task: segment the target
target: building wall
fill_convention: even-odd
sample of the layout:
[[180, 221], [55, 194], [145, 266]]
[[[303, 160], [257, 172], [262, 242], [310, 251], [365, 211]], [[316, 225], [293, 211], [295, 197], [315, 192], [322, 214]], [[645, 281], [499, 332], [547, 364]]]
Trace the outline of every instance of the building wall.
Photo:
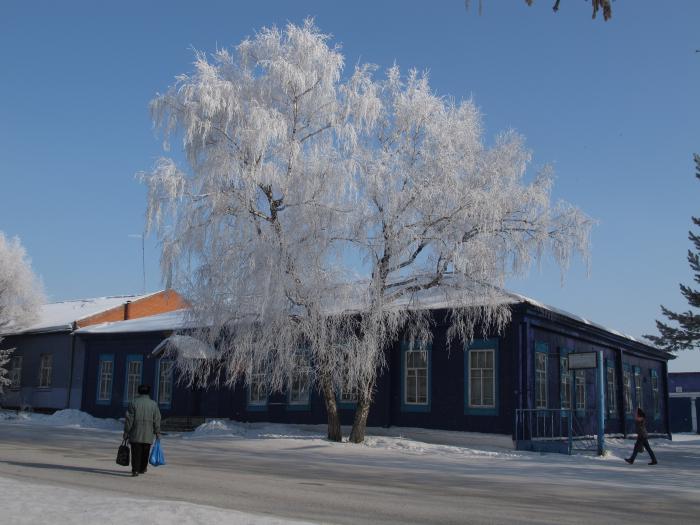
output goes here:
[[700, 433], [700, 372], [687, 372], [683, 373], [673, 373], [669, 374], [670, 417], [671, 421], [670, 423], [672, 432], [696, 432]]
[[[2, 342], [3, 348], [15, 348], [13, 355], [22, 356], [21, 384], [19, 389], [8, 388], [2, 398], [2, 406], [10, 408], [17, 408], [24, 407], [39, 411], [52, 411], [67, 407], [70, 376], [70, 365], [72, 341], [72, 335], [66, 331], [61, 333], [31, 334], [23, 334], [5, 337]], [[42, 354], [52, 354], [52, 364], [51, 385], [47, 388], [39, 387], [40, 360]]]
[[[554, 409], [561, 408], [562, 391], [561, 386], [561, 357], [569, 353], [588, 352], [602, 352], [605, 363], [604, 378], [605, 396], [607, 397], [607, 367], [614, 364], [616, 383], [616, 412], [610, 413], [607, 399], [605, 400], [605, 434], [631, 434], [635, 432], [634, 417], [634, 409], [641, 405], [647, 414], [647, 427], [649, 432], [667, 434], [666, 417], [665, 369], [663, 360], [632, 354], [632, 348], [621, 345], [613, 345], [591, 334], [542, 319], [528, 319], [529, 327], [528, 345], [529, 357], [527, 365], [528, 385], [527, 408], [535, 408], [535, 356], [538, 351], [546, 351], [548, 364], [547, 387], [548, 393], [547, 408]], [[583, 431], [597, 432], [597, 370], [588, 368], [585, 372], [585, 396], [586, 410], [576, 412], [576, 422], [582, 426]], [[629, 413], [624, 410], [623, 372], [626, 368], [630, 370], [632, 383], [631, 388], [632, 405]], [[658, 411], [654, 412], [652, 408], [652, 389], [651, 385], [652, 369], [658, 379]], [[635, 368], [639, 368], [642, 388], [642, 398], [637, 400], [634, 373]], [[576, 398], [575, 389], [571, 396], [575, 408]], [[575, 386], [575, 379], [571, 376], [571, 384]]]
[[80, 328], [96, 324], [140, 318], [168, 312], [188, 307], [185, 302], [174, 290], [165, 290], [134, 301], [128, 301], [121, 305], [111, 309], [80, 320], [76, 322], [77, 327]]
[[[633, 348], [612, 345], [588, 333], [516, 311], [510, 324], [500, 336], [474, 340], [472, 348], [496, 348], [496, 407], [491, 409], [475, 409], [468, 404], [468, 385], [467, 348], [455, 342], [448, 351], [443, 313], [437, 311], [432, 344], [429, 349], [429, 402], [424, 407], [405, 403], [404, 379], [406, 343], [400, 341], [387, 350], [387, 369], [381, 371], [377, 381], [374, 401], [368, 417], [368, 426], [396, 426], [513, 434], [515, 408], [535, 408], [535, 355], [538, 347], [546, 344], [548, 356], [548, 408], [557, 409], [561, 407], [560, 357], [564, 351], [577, 352], [602, 351], [606, 360], [615, 365], [618, 413], [606, 414], [605, 432], [609, 434], [634, 433], [634, 422], [623, 413], [621, 370], [626, 365], [640, 368], [644, 396], [642, 403], [648, 414], [650, 432], [666, 433], [665, 363], [661, 360], [632, 354]], [[99, 417], [122, 417], [125, 407], [123, 400], [127, 355], [143, 356], [144, 382], [156, 385], [156, 360], [149, 355], [167, 334], [125, 334], [121, 335], [84, 335], [86, 352], [83, 409]], [[189, 389], [182, 385], [174, 385], [172, 406], [162, 408], [163, 415], [218, 417], [247, 421], [311, 424], [326, 424], [326, 413], [323, 398], [318, 392], [312, 392], [307, 406], [290, 406], [287, 393], [270, 394], [263, 406], [249, 406], [247, 387], [241, 382], [231, 388]], [[115, 355], [114, 383], [112, 401], [107, 405], [96, 403], [98, 362], [102, 353]], [[586, 370], [586, 410], [580, 419], [589, 431], [596, 433], [596, 371]], [[659, 412], [655, 418], [651, 413], [651, 370], [655, 371], [659, 380]], [[342, 425], [352, 425], [355, 405], [338, 403]], [[633, 406], [638, 404], [632, 384]]]

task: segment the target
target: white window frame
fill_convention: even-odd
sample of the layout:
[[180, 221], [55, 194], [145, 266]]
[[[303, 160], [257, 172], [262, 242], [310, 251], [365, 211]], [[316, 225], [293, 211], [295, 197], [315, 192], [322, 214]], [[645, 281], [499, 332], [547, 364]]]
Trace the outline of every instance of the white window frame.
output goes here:
[[632, 379], [631, 370], [627, 369], [623, 369], [623, 390], [625, 406], [625, 414], [632, 414], [633, 407], [632, 406], [632, 397], [631, 386]]
[[[468, 404], [470, 408], [496, 408], [495, 366], [496, 352], [494, 348], [476, 348], [474, 349], [469, 349], [468, 354], [469, 387], [468, 392]], [[484, 371], [491, 370], [491, 397], [492, 401], [490, 404], [484, 403], [485, 396], [484, 381]], [[476, 357], [478, 365], [478, 354], [491, 355], [491, 367], [473, 367], [472, 354]], [[472, 398], [472, 390], [475, 380], [480, 381], [480, 391], [481, 403], [476, 403]], [[479, 377], [475, 379], [475, 372], [478, 372]]]
[[643, 409], [644, 408], [642, 377], [641, 370], [639, 367], [635, 367], [634, 370], [635, 395], [636, 406]]
[[660, 414], [660, 407], [659, 384], [658, 375], [654, 369], [651, 372], [652, 400], [653, 405], [652, 409], [654, 418], [658, 418]]
[[248, 406], [263, 406], [267, 405], [268, 395], [265, 385], [265, 379], [266, 375], [264, 371], [253, 369], [249, 374], [248, 401]]
[[[108, 359], [100, 360], [99, 369], [99, 375], [98, 394], [97, 401], [111, 401], [112, 389], [114, 374], [114, 358]], [[109, 364], [109, 370], [105, 370], [107, 364]]]
[[582, 369], [575, 370], [574, 379], [575, 383], [576, 403], [576, 411], [585, 411], [587, 406], [586, 391], [586, 371]]
[[21, 388], [21, 380], [23, 359], [23, 355], [12, 355], [10, 362], [10, 369], [9, 378], [10, 382], [9, 389], [17, 389]]
[[[138, 395], [138, 388], [141, 382], [143, 375], [143, 361], [134, 359], [127, 362], [127, 384], [126, 382], [127, 393], [126, 402], [129, 403]], [[135, 364], [138, 364], [138, 374], [130, 367]]]
[[560, 359], [560, 388], [562, 392], [561, 399], [561, 408], [569, 411], [572, 407], [572, 390], [571, 385], [572, 375], [568, 368], [568, 356], [562, 356]]
[[617, 396], [616, 371], [614, 367], [608, 366], [607, 365], [606, 369], [607, 401], [607, 410], [609, 414], [614, 414], [617, 410]]
[[[413, 349], [405, 350], [404, 355], [404, 405], [411, 406], [426, 406], [430, 404], [429, 381], [429, 353], [426, 347]], [[419, 367], [415, 366], [409, 367], [409, 354], [423, 354], [425, 363], [425, 367]], [[419, 401], [419, 381], [422, 379], [418, 373], [423, 370], [425, 371], [424, 377], [425, 385], [425, 401]], [[413, 393], [415, 397], [415, 401], [409, 401], [409, 378], [415, 378], [415, 387]]]
[[52, 379], [53, 369], [52, 371], [53, 354], [49, 353], [45, 353], [40, 355], [39, 380], [39, 388], [51, 388], [52, 383]]
[[[539, 351], [535, 351], [535, 409], [547, 409], [548, 405], [548, 353]], [[540, 362], [544, 364], [544, 368], [542, 370], [539, 366]]]
[[158, 376], [157, 395], [158, 403], [161, 405], [166, 405], [170, 406], [172, 402], [174, 367], [174, 360], [170, 359], [160, 359], [158, 362]]

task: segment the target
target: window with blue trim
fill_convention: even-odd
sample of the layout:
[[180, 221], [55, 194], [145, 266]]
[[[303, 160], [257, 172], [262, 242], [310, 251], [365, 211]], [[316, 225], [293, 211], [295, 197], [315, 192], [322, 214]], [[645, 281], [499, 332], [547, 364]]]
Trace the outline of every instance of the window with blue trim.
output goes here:
[[98, 380], [96, 402], [99, 404], [110, 404], [112, 395], [114, 368], [114, 355], [103, 354], [99, 356], [98, 369]]
[[650, 371], [651, 375], [652, 399], [652, 407], [653, 415], [654, 419], [660, 419], [660, 404], [659, 389], [658, 374], [657, 370], [653, 369]]
[[614, 361], [608, 359], [606, 369], [607, 400], [606, 398], [607, 412], [611, 415], [617, 413], [617, 389], [615, 367]]
[[292, 374], [289, 395], [288, 404], [292, 407], [300, 408], [309, 406], [310, 397], [311, 370], [308, 353], [304, 351], [300, 351], [295, 354], [294, 358], [295, 362]]
[[159, 359], [157, 369], [157, 400], [159, 405], [167, 407], [170, 407], [172, 403], [174, 369], [174, 360], [170, 359]]
[[464, 408], [465, 414], [476, 415], [498, 415], [498, 339], [475, 340], [470, 345], [465, 346], [464, 365], [464, 379], [465, 383], [464, 394]]
[[128, 404], [130, 402], [135, 398], [138, 392], [138, 386], [142, 384], [143, 364], [143, 355], [127, 355], [125, 384], [124, 397], [124, 403]]
[[635, 366], [634, 369], [635, 398], [636, 403], [636, 407], [643, 409], [643, 395], [642, 380], [641, 371], [640, 367]]
[[266, 409], [267, 405], [268, 396], [265, 378], [266, 377], [265, 370], [255, 367], [250, 371], [249, 376], [248, 395], [247, 404], [249, 410], [262, 410]]
[[402, 371], [403, 375], [402, 386], [402, 409], [406, 411], [430, 411], [430, 379], [431, 345], [425, 343], [421, 344], [417, 343], [412, 346], [405, 342], [402, 349]]
[[572, 407], [572, 380], [571, 382], [572, 375], [568, 368], [568, 355], [569, 351], [562, 349], [560, 359], [560, 403], [562, 409], [570, 410]]
[[535, 348], [535, 408], [541, 408], [546, 409], [548, 405], [547, 365], [548, 361], [548, 345], [545, 343], [536, 343]]
[[582, 369], [575, 370], [575, 380], [576, 402], [576, 409], [578, 412], [582, 412], [586, 410], [586, 371]]
[[632, 380], [631, 371], [628, 364], [623, 366], [623, 390], [624, 404], [625, 414], [629, 416], [632, 414], [632, 409], [633, 405], [632, 400]]

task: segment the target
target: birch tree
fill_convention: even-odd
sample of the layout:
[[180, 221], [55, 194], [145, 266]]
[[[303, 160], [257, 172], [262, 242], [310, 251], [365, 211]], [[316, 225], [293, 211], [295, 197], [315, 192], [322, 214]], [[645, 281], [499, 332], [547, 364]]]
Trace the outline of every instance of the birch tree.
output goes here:
[[359, 397], [350, 441], [362, 442], [377, 373], [384, 364], [384, 351], [404, 329], [410, 345], [432, 340], [430, 312], [419, 306], [421, 295], [429, 291], [451, 305], [448, 339], [469, 343], [476, 333], [500, 332], [509, 319], [508, 300], [501, 291], [508, 276], [522, 275], [545, 254], [550, 253], [564, 272], [574, 254], [587, 255], [591, 220], [577, 208], [565, 203], [549, 204], [553, 178], [550, 168], [539, 171], [529, 183], [524, 179], [531, 156], [522, 137], [513, 132], [502, 133], [491, 147], [484, 145], [479, 111], [471, 100], [458, 102], [433, 94], [427, 76], [412, 70], [403, 78], [398, 67], [389, 68], [385, 80], [372, 81], [370, 68], [357, 69], [351, 83], [364, 85], [365, 104], [374, 109], [367, 132], [361, 135], [354, 151], [356, 184], [362, 203], [358, 219], [361, 229], [351, 242], [362, 251], [370, 269], [360, 330], [362, 355], [354, 374]]
[[[0, 345], [2, 341], [2, 335], [21, 328], [31, 323], [36, 316], [39, 307], [44, 300], [42, 289], [39, 281], [32, 271], [30, 262], [23, 247], [18, 238], [9, 239], [0, 231]], [[0, 395], [9, 383], [7, 365], [14, 349], [0, 349]]]
[[167, 139], [174, 136], [181, 138], [185, 156], [184, 169], [169, 158], [160, 159], [152, 172], [140, 176], [149, 187], [148, 228], [157, 230], [163, 248], [162, 259], [165, 271], [191, 304], [194, 317], [206, 328], [196, 335], [216, 348], [217, 359], [195, 364], [180, 359], [181, 373], [191, 382], [251, 383], [251, 377], [263, 370], [267, 388], [271, 393], [289, 387], [300, 356], [313, 365], [308, 382], [320, 381], [329, 417], [329, 438], [341, 439], [332, 377], [336, 367], [333, 341], [342, 339], [349, 325], [323, 314], [329, 297], [338, 298], [334, 284], [338, 279], [337, 265], [333, 261], [335, 226], [350, 223], [352, 190], [347, 172], [348, 154], [357, 125], [350, 122], [348, 106], [339, 90], [343, 56], [309, 20], [302, 26], [289, 25], [283, 30], [268, 27], [237, 46], [234, 51], [219, 50], [211, 57], [197, 53], [194, 74], [179, 76], [175, 85], [151, 102], [153, 118]]
[[575, 252], [587, 253], [590, 219], [568, 204], [550, 205], [551, 173], [545, 169], [530, 182], [524, 180], [530, 155], [517, 133], [504, 133], [491, 148], [484, 144], [479, 113], [472, 101], [455, 102], [432, 93], [427, 77], [412, 70], [404, 79], [396, 66], [381, 79], [375, 78], [376, 66], [359, 64], [348, 78], [342, 80], [343, 56], [309, 20], [302, 26], [264, 29], [231, 52], [219, 49], [212, 57], [197, 53], [194, 74], [179, 76], [175, 85], [152, 102], [153, 118], [166, 137], [182, 139], [185, 161], [162, 158], [151, 172], [140, 176], [148, 187], [148, 227], [156, 231], [162, 243], [164, 269], [193, 307], [193, 315], [204, 328], [194, 335], [214, 348], [212, 360], [177, 359], [181, 374], [191, 383], [246, 383], [249, 387], [263, 376], [266, 392], [285, 391], [293, 384], [303, 362], [308, 389], [316, 384], [323, 394], [329, 421], [329, 439], [341, 439], [335, 396], [341, 390], [357, 391], [358, 401], [351, 441], [362, 442], [378, 371], [383, 368], [386, 349], [402, 335], [417, 345], [431, 338], [431, 313], [417, 306], [422, 294], [438, 292], [450, 298], [450, 339], [469, 341], [477, 331], [500, 330], [510, 317], [500, 290], [507, 276], [525, 273], [531, 264], [549, 251], [564, 270]]

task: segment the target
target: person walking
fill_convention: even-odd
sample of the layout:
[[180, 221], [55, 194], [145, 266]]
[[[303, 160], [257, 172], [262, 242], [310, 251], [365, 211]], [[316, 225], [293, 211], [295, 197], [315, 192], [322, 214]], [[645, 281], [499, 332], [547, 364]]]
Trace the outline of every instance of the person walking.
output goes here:
[[646, 417], [644, 412], [641, 408], [637, 408], [635, 419], [637, 434], [637, 440], [636, 440], [633, 452], [630, 458], [625, 458], [625, 461], [629, 464], [633, 464], [638, 453], [645, 449], [648, 453], [651, 460], [648, 465], [656, 465], [657, 461], [648, 441], [648, 435], [646, 427]]
[[139, 385], [138, 390], [138, 395], [129, 403], [126, 414], [123, 439], [128, 438], [131, 446], [131, 454], [132, 476], [146, 473], [148, 464], [151, 446], [155, 438], [160, 439], [160, 431], [161, 415], [158, 406], [150, 397], [151, 385]]

